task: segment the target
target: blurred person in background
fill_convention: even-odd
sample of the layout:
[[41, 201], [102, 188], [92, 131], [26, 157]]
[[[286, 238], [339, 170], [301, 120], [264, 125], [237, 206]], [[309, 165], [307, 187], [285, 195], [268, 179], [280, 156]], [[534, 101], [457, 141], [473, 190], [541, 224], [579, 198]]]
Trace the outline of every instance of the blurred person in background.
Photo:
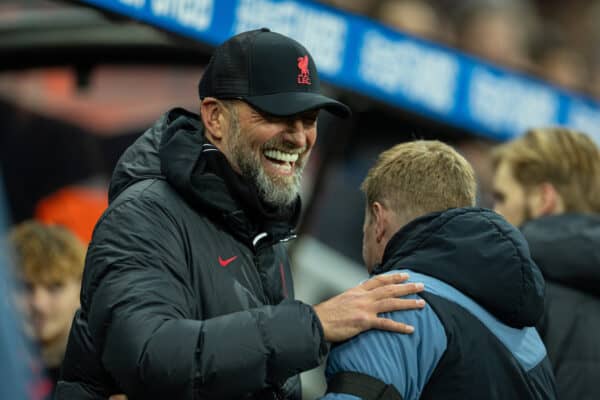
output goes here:
[[52, 390], [50, 382], [44, 377], [41, 369], [36, 369], [31, 360], [28, 347], [24, 339], [21, 328], [18, 323], [17, 313], [13, 306], [13, 302], [9, 299], [14, 293], [14, 283], [8, 273], [8, 263], [4, 246], [0, 250], [0, 313], [1, 317], [0, 326], [0, 374], [2, 381], [0, 388], [0, 399], [43, 399], [50, 396]]
[[178, 108], [169, 111], [127, 149], [116, 166], [109, 188], [109, 207], [97, 225], [87, 255], [81, 295], [81, 308], [74, 319], [57, 394], [59, 399], [101, 399], [121, 393], [133, 398], [300, 399], [301, 391], [298, 373], [318, 366], [327, 354], [331, 343], [342, 341], [372, 327], [410, 334], [413, 329], [400, 322], [378, 317], [379, 312], [423, 306], [413, 300], [396, 297], [421, 290], [414, 284], [399, 285], [407, 276], [375, 278], [314, 306], [295, 300], [289, 258], [285, 242], [293, 239], [301, 208], [299, 192], [303, 169], [317, 138], [317, 114], [323, 109], [344, 118], [351, 113], [346, 105], [322, 95], [315, 63], [303, 45], [265, 28], [237, 34], [217, 47], [199, 83], [200, 115]]
[[108, 205], [108, 194], [105, 188], [81, 185], [70, 185], [61, 188], [40, 199], [37, 203], [35, 209], [35, 219], [47, 224], [56, 224], [66, 227], [73, 233], [87, 246], [90, 242], [95, 225]]
[[598, 101], [600, 101], [600, 15], [600, 1], [595, 1], [590, 4], [588, 9], [585, 10], [585, 37], [586, 41], [585, 46], [588, 55], [590, 80], [586, 84], [586, 92], [592, 96]]
[[47, 374], [54, 384], [58, 381], [60, 369], [66, 349], [69, 332], [75, 312], [79, 306], [79, 294], [86, 250], [82, 242], [66, 228], [55, 225], [45, 225], [36, 221], [25, 221], [12, 228], [9, 233], [9, 244], [14, 255], [15, 271], [17, 282], [17, 304], [23, 316], [26, 335], [39, 347], [42, 361]]
[[48, 399], [52, 394], [52, 384], [45, 376], [39, 363], [32, 354], [36, 354], [27, 343], [17, 311], [14, 306], [15, 283], [12, 265], [10, 246], [7, 240], [6, 232], [7, 226], [6, 213], [4, 201], [4, 184], [0, 167], [0, 317], [0, 375], [2, 379], [0, 386], [0, 399], [24, 399], [37, 400]]
[[336, 8], [356, 14], [366, 16], [370, 14], [377, 5], [379, 0], [321, 0], [320, 2], [334, 7]]
[[546, 345], [555, 374], [560, 399], [597, 399], [600, 392], [600, 348], [597, 343], [600, 332], [600, 149], [586, 134], [562, 128], [538, 128], [526, 132], [524, 136], [500, 146], [493, 151], [495, 210], [502, 214], [513, 224], [520, 227], [529, 244], [532, 256], [542, 271], [547, 283], [544, 316], [538, 325], [538, 329]]
[[498, 142], [483, 138], [466, 138], [468, 139], [458, 141], [452, 144], [455, 149], [466, 159], [473, 168], [476, 174], [477, 184], [477, 199], [476, 203], [481, 207], [488, 208], [493, 208], [493, 202], [492, 187], [493, 173], [490, 161], [490, 152]]
[[554, 379], [545, 348], [534, 326], [542, 315], [544, 283], [541, 273], [531, 258], [525, 240], [520, 232], [499, 215], [489, 210], [475, 208], [476, 184], [473, 169], [464, 158], [449, 146], [438, 141], [415, 141], [398, 145], [382, 153], [362, 184], [367, 204], [364, 220], [363, 257], [369, 272], [376, 275], [405, 272], [426, 285], [424, 291], [411, 297], [426, 299], [425, 309], [386, 313], [386, 317], [408, 321], [417, 328], [411, 336], [381, 331], [368, 331], [333, 348], [327, 363], [328, 393], [324, 399], [467, 399], [556, 399]]
[[586, 59], [582, 52], [577, 49], [566, 40], [563, 33], [556, 28], [545, 27], [543, 33], [533, 43], [531, 53], [536, 72], [542, 78], [550, 82], [569, 90], [574, 91], [583, 92], [589, 81]]
[[525, 4], [513, 1], [503, 2], [477, 1], [469, 1], [460, 7], [456, 17], [457, 45], [465, 51], [492, 62], [518, 69], [531, 69], [531, 64], [528, 53], [529, 45], [532, 35], [532, 30], [537, 29], [536, 14]]
[[600, 53], [593, 57], [590, 65], [591, 71], [590, 73], [591, 77], [589, 85], [586, 89], [587, 92], [597, 100], [595, 101], [600, 101]]
[[379, 3], [374, 13], [374, 17], [386, 26], [417, 36], [433, 40], [439, 40], [443, 38], [442, 23], [435, 9], [429, 2], [422, 0], [384, 0]]

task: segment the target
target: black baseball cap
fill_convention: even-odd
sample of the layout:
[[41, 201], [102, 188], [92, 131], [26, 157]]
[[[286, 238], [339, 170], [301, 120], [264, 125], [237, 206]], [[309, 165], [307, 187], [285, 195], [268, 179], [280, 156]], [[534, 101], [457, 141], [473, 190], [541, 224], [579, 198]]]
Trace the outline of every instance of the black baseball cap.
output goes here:
[[277, 116], [288, 116], [315, 109], [324, 109], [338, 116], [347, 117], [351, 113], [349, 107], [342, 103], [321, 94], [318, 74], [313, 58], [301, 44], [290, 38], [271, 31], [267, 28], [244, 32], [234, 36], [217, 47], [199, 83], [199, 98], [212, 97], [226, 99], [241, 99], [261, 111]]

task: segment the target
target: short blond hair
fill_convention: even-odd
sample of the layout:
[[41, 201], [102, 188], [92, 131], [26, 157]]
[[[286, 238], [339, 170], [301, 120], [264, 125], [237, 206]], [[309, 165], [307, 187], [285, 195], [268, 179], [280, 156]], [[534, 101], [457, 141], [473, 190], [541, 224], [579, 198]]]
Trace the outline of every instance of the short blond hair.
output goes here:
[[527, 188], [547, 182], [553, 185], [562, 198], [566, 212], [600, 212], [600, 150], [593, 140], [584, 133], [560, 127], [543, 128], [531, 129], [519, 138], [497, 147], [492, 153], [492, 163], [495, 171], [501, 162], [507, 162], [516, 181]]
[[476, 201], [476, 178], [472, 167], [460, 154], [451, 147], [439, 141], [418, 140], [397, 145], [388, 150], [381, 153], [375, 164], [369, 171], [361, 186], [361, 190], [365, 193], [368, 206], [377, 200], [406, 220], [410, 220], [430, 212], [441, 211], [451, 208], [474, 206]]
[[20, 280], [35, 283], [48, 285], [58, 282], [63, 282], [72, 278], [81, 279], [85, 260], [86, 249], [83, 243], [72, 233], [67, 229], [58, 225], [46, 225], [36, 221], [26, 221], [12, 228], [9, 234], [9, 244], [15, 257], [15, 269], [16, 275]]

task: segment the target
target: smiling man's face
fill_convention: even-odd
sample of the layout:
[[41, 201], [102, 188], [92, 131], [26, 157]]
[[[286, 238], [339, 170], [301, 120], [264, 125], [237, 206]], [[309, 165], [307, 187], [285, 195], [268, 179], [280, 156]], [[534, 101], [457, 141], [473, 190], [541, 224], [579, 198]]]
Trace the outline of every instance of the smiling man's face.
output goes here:
[[269, 204], [279, 207], [284, 207], [294, 202], [300, 190], [302, 172], [316, 140], [316, 122], [318, 110], [310, 111], [289, 117], [277, 117], [262, 113], [254, 109], [242, 101], [236, 103], [236, 115], [231, 115], [229, 122], [229, 131], [224, 146], [223, 151], [235, 170], [255, 184], [262, 199]]

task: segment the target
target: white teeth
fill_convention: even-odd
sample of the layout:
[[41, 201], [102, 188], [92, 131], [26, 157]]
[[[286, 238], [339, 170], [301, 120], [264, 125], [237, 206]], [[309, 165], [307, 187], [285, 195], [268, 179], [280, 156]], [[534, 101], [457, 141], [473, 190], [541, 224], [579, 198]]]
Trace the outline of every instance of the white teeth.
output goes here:
[[299, 156], [300, 155], [296, 154], [287, 153], [277, 150], [273, 149], [269, 149], [264, 151], [264, 155], [269, 158], [284, 162], [296, 162]]

